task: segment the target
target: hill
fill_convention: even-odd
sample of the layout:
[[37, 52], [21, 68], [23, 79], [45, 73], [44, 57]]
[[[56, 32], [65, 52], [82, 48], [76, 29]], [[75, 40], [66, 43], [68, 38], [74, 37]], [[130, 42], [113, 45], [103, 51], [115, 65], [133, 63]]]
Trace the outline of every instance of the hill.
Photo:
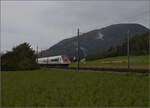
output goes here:
[[[149, 53], [149, 32], [142, 34], [134, 36], [135, 37], [130, 38], [129, 45], [130, 43], [130, 55], [134, 56], [141, 55], [148, 55]], [[101, 53], [102, 52], [92, 54], [87, 56], [86, 59], [87, 60], [95, 60], [104, 58], [109, 57], [123, 56], [127, 56], [127, 40], [124, 40], [126, 41], [122, 43], [122, 44], [115, 47], [114, 48], [112, 47], [108, 50]]]
[[[85, 56], [99, 52], [102, 52], [107, 50], [111, 47], [114, 47], [120, 44], [124, 41], [125, 37], [126, 37], [127, 31], [130, 31], [131, 37], [136, 36], [134, 35], [141, 34], [149, 31], [148, 30], [146, 27], [145, 27], [141, 25], [137, 24], [115, 24], [113, 25], [107, 26], [107, 27], [95, 30], [85, 33], [80, 36], [80, 55], [81, 57], [85, 57]], [[40, 57], [48, 56], [59, 55], [66, 55], [70, 57], [78, 56], [77, 55], [77, 36], [74, 36], [74, 37], [66, 39], [63, 40], [46, 50], [40, 53]]]

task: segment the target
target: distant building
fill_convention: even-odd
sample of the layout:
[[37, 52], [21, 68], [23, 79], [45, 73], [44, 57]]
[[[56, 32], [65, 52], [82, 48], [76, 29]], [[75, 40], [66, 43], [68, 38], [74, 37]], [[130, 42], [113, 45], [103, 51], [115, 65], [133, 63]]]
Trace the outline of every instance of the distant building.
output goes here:
[[86, 62], [86, 58], [84, 58], [79, 61], [85, 63]]

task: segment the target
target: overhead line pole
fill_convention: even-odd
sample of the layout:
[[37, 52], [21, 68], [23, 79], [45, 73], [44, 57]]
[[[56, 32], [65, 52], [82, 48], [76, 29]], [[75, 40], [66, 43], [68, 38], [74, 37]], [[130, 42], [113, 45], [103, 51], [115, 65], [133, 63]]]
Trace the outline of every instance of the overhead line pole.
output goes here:
[[43, 54], [42, 56], [42, 51], [43, 51], [41, 47], [41, 54], [40, 54], [42, 58]]
[[37, 46], [37, 63], [38, 61], [38, 44]]
[[129, 30], [127, 34], [128, 40], [127, 45], [128, 43], [127, 47], [127, 51], [128, 59], [128, 69], [130, 72], [130, 33]]
[[79, 27], [78, 29], [78, 34], [77, 32], [78, 36], [78, 64], [77, 68], [79, 71], [79, 67], [80, 57], [80, 52], [79, 54], [80, 47], [79, 34]]

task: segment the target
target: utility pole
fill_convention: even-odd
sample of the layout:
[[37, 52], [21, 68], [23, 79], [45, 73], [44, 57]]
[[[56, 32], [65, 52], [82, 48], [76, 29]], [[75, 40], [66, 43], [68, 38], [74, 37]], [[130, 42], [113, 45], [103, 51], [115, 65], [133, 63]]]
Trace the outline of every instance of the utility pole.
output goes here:
[[47, 68], [48, 66], [48, 56], [47, 58]]
[[36, 60], [38, 63], [38, 44], [37, 47], [37, 60]]
[[128, 71], [130, 71], [130, 33], [129, 30], [127, 34], [128, 40], [127, 45], [127, 49], [128, 61]]
[[42, 51], [43, 51], [41, 47], [40, 57], [41, 56], [42, 58]]
[[74, 63], [76, 60], [76, 55], [77, 57], [76, 52], [76, 40], [74, 40], [73, 45], [74, 52], [73, 61]]
[[79, 27], [78, 29], [78, 33], [77, 31], [78, 37], [78, 64], [77, 68], [79, 71], [79, 67], [80, 57], [80, 52], [79, 54], [80, 47], [79, 34]]

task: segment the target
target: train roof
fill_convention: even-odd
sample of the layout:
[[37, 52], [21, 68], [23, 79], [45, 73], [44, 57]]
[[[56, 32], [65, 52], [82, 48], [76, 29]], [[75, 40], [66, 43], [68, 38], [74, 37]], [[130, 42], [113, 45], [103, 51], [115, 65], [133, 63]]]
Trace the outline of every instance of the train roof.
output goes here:
[[56, 56], [51, 56], [38, 58], [39, 59], [49, 59], [47, 58], [52, 59], [58, 58], [62, 56], [66, 56], [64, 55], [60, 55]]

